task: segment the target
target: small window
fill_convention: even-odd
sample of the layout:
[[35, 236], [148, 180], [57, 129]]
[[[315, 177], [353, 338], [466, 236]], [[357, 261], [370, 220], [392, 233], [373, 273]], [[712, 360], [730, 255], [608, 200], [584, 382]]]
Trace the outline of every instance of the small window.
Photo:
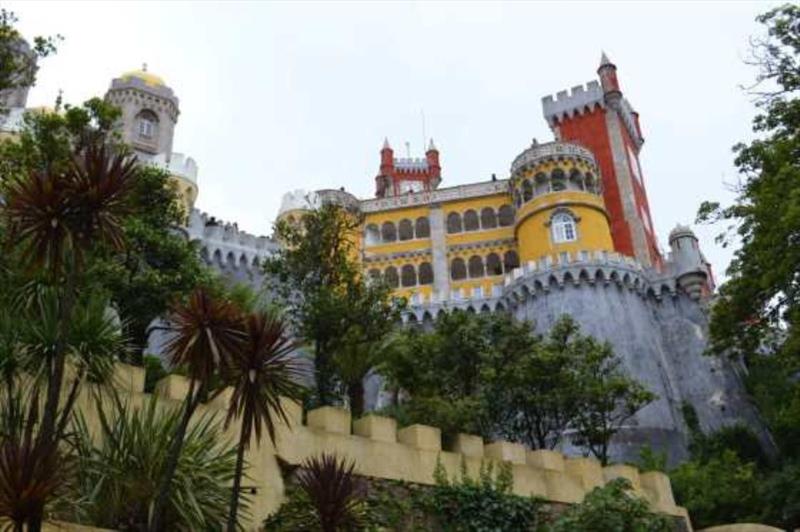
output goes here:
[[434, 276], [433, 269], [430, 263], [424, 262], [419, 265], [419, 271], [418, 276], [420, 285], [428, 285], [433, 284]]
[[416, 220], [415, 228], [416, 230], [416, 238], [420, 239], [423, 238], [430, 238], [430, 225], [429, 221], [427, 217], [421, 217]]
[[574, 217], [569, 214], [562, 212], [553, 216], [551, 224], [552, 236], [554, 243], [572, 242], [577, 240], [577, 230]]
[[158, 118], [152, 111], [144, 110], [137, 116], [138, 134], [140, 138], [151, 140], [157, 136]]
[[401, 272], [401, 283], [403, 287], [411, 287], [417, 285], [417, 277], [415, 267], [407, 264], [402, 267]]
[[495, 212], [491, 207], [487, 207], [481, 210], [481, 227], [484, 229], [492, 229], [497, 227], [497, 220]]
[[391, 222], [386, 221], [382, 226], [381, 233], [383, 242], [392, 242], [396, 241], [397, 237], [396, 226]]
[[392, 288], [397, 288], [399, 284], [399, 278], [397, 270], [394, 266], [390, 266], [385, 270], [384, 275], [384, 279], [387, 285]]
[[514, 269], [519, 267], [519, 258], [516, 252], [512, 250], [508, 250], [504, 255], [504, 267], [506, 272], [510, 272]]
[[509, 205], [504, 205], [500, 207], [498, 212], [499, 224], [502, 227], [511, 226], [514, 222], [514, 213], [513, 208]]
[[475, 255], [470, 258], [468, 264], [468, 269], [470, 278], [478, 278], [483, 277], [485, 273], [483, 260], [482, 257]]
[[463, 259], [459, 258], [454, 258], [451, 263], [451, 280], [462, 280], [466, 278], [467, 274], [466, 265]]
[[502, 264], [499, 256], [495, 253], [490, 253], [486, 259], [486, 267], [487, 275], [493, 276], [496, 275], [501, 275], [503, 272]]
[[398, 228], [399, 238], [400, 241], [405, 241], [410, 240], [414, 238], [414, 228], [411, 220], [404, 219], [399, 222]]
[[522, 187], [523, 191], [523, 201], [525, 202], [530, 201], [533, 197], [534, 193], [533, 192], [533, 187], [530, 181], [525, 180]]

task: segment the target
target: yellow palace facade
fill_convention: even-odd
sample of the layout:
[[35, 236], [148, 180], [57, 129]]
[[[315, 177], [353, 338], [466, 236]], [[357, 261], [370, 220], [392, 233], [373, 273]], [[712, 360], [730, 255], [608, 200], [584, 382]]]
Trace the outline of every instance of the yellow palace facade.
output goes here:
[[598, 167], [591, 152], [575, 144], [560, 142], [534, 143], [513, 161], [509, 178], [444, 188], [439, 187], [440, 173], [437, 151], [432, 142], [424, 159], [395, 159], [387, 142], [384, 146], [376, 198], [358, 201], [365, 218], [360, 247], [365, 272], [373, 278], [382, 277], [401, 296], [408, 298], [413, 305], [466, 299], [479, 300], [501, 296], [505, 278], [523, 263], [532, 262], [546, 265], [569, 262], [613, 251], [608, 216], [603, 201]]

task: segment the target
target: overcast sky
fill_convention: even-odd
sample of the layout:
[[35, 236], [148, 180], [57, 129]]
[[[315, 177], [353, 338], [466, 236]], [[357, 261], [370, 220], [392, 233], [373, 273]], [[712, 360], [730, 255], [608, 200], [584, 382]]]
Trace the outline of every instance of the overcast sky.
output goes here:
[[[111, 79], [146, 62], [150, 71], [163, 77], [181, 101], [174, 148], [195, 158], [200, 167], [198, 207], [251, 232], [268, 234], [284, 193], [292, 189], [345, 188], [360, 197], [372, 197], [383, 137], [388, 137], [399, 157], [409, 141], [412, 156], [422, 156], [422, 110], [428, 137], [433, 137], [441, 153], [443, 187], [488, 179], [492, 173], [507, 178], [511, 160], [536, 137], [541, 141], [553, 138], [541, 113], [541, 97], [593, 79], [603, 49], [616, 64], [623, 92], [640, 113], [645, 142], [641, 159], [656, 229], [663, 247], [674, 224], [692, 222], [702, 199], [731, 199], [725, 185], [737, 180], [730, 147], [749, 138], [753, 106], [739, 86], [751, 82], [755, 72], [744, 63], [749, 36], [762, 33], [754, 17], [772, 5], [764, 2], [576, 3], [261, 3], [130, 3], [6, 2], [4, 6], [16, 12], [24, 36], [59, 33], [65, 37], [57, 55], [42, 62], [38, 84], [30, 94], [29, 105], [52, 105], [60, 88], [66, 101], [76, 103], [105, 92]], [[697, 228], [706, 254], [720, 274], [730, 261], [730, 252], [714, 245], [712, 228]]]

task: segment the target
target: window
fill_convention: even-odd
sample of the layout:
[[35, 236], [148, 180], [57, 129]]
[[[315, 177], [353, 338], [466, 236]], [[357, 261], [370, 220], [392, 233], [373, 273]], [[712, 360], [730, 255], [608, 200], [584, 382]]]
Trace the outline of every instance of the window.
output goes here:
[[427, 262], [424, 262], [419, 265], [419, 285], [428, 285], [433, 284], [434, 275], [433, 270], [431, 264]]
[[421, 217], [416, 220], [416, 238], [430, 238], [430, 225], [429, 221], [427, 217]]
[[376, 269], [370, 269], [368, 273], [368, 277], [371, 283], [372, 282], [379, 282], [381, 278], [381, 274], [380, 270]]
[[497, 227], [497, 220], [494, 209], [487, 207], [481, 210], [481, 227], [484, 229], [491, 229]]
[[447, 231], [449, 234], [456, 233], [460, 233], [462, 230], [462, 223], [460, 213], [452, 212], [448, 214], [447, 221]]
[[470, 258], [468, 264], [468, 269], [470, 278], [478, 278], [484, 276], [484, 266], [482, 257], [475, 255]]
[[414, 229], [411, 220], [404, 219], [399, 222], [398, 226], [399, 240], [404, 241], [410, 240], [414, 238]]
[[526, 202], [531, 200], [533, 196], [533, 187], [530, 181], [525, 180], [522, 187], [523, 191], [523, 201]]
[[396, 229], [395, 225], [391, 222], [385, 222], [382, 226], [382, 231], [381, 229], [382, 237], [382, 242], [394, 242], [397, 238]]
[[158, 118], [152, 111], [144, 110], [137, 115], [138, 129], [138, 134], [140, 138], [147, 139], [154, 139], [157, 135]]
[[514, 222], [514, 211], [510, 205], [504, 205], [500, 207], [498, 212], [499, 224], [502, 227], [511, 226]]
[[554, 243], [572, 242], [577, 240], [577, 231], [575, 221], [572, 215], [562, 212], [554, 215], [551, 221], [551, 226], [552, 236]]
[[504, 267], [506, 272], [510, 272], [514, 269], [519, 267], [519, 258], [516, 252], [512, 250], [508, 250], [504, 255]]
[[390, 265], [385, 271], [384, 275], [384, 279], [387, 285], [392, 288], [397, 288], [399, 284], [399, 280], [398, 273], [396, 268]]
[[[368, 224], [365, 229], [365, 244], [368, 246], [379, 244], [381, 239], [381, 234], [379, 229], [377, 225], [373, 224]], [[293, 224], [294, 222], [293, 217], [289, 222]]]
[[493, 276], [494, 275], [501, 275], [503, 272], [502, 264], [499, 257], [496, 253], [492, 253], [487, 256], [486, 261], [486, 267], [487, 275]]
[[476, 231], [480, 229], [479, 219], [478, 215], [476, 211], [470, 209], [465, 212], [463, 218], [465, 231]]
[[406, 264], [402, 267], [401, 272], [401, 283], [403, 287], [408, 287], [415, 286], [417, 282], [416, 270], [413, 265]]
[[461, 280], [465, 279], [467, 275], [466, 266], [464, 260], [460, 258], [455, 258], [451, 263], [451, 280]]

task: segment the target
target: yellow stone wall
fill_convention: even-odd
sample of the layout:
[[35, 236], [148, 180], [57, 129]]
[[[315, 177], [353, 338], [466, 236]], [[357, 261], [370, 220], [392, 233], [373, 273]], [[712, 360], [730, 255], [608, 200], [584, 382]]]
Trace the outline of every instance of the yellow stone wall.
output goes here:
[[[257, 490], [251, 501], [252, 520], [246, 528], [254, 531], [265, 517], [277, 509], [283, 500], [284, 486], [277, 458], [293, 465], [301, 464], [306, 458], [322, 452], [333, 452], [356, 462], [356, 472], [365, 476], [427, 484], [434, 484], [433, 473], [438, 459], [451, 476], [458, 474], [463, 458], [471, 475], [477, 474], [482, 460], [505, 461], [511, 464], [514, 477], [514, 492], [521, 495], [534, 495], [553, 502], [579, 503], [588, 491], [620, 476], [630, 479], [635, 490], [650, 502], [654, 510], [675, 516], [686, 516], [685, 510], [675, 505], [668, 477], [660, 472], [642, 473], [630, 466], [618, 465], [603, 467], [592, 458], [570, 458], [553, 451], [531, 451], [519, 444], [500, 441], [486, 443], [478, 436], [464, 434], [457, 436], [451, 449], [442, 449], [441, 431], [434, 427], [416, 425], [398, 429], [394, 419], [371, 415], [353, 421], [348, 411], [330, 406], [309, 411], [303, 425], [301, 405], [286, 400], [284, 404], [291, 420], [291, 425], [278, 424], [275, 447], [266, 439], [259, 448], [254, 443], [246, 456], [248, 481]], [[135, 406], [144, 404], [149, 396], [143, 393], [144, 372], [141, 368], [118, 363], [113, 383], [122, 393], [122, 397]], [[157, 384], [155, 395], [164, 407], [178, 407], [188, 391], [188, 382], [183, 376], [169, 375]], [[100, 434], [95, 401], [90, 390], [84, 389], [77, 408], [82, 412], [94, 434]], [[216, 414], [221, 421], [230, 396], [229, 390], [209, 403], [200, 405], [194, 419], [199, 419], [205, 414]], [[232, 443], [240, 429], [233, 422], [226, 434]]]
[[[608, 220], [603, 201], [601, 196], [579, 191], [565, 191], [542, 195], [523, 205], [516, 213], [516, 235], [521, 261], [537, 260], [546, 256], [556, 257], [562, 252], [577, 253], [581, 251], [613, 251], [613, 244]], [[551, 235], [550, 219], [556, 209], [566, 209], [577, 217], [577, 240], [572, 242], [555, 243]]]

